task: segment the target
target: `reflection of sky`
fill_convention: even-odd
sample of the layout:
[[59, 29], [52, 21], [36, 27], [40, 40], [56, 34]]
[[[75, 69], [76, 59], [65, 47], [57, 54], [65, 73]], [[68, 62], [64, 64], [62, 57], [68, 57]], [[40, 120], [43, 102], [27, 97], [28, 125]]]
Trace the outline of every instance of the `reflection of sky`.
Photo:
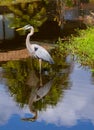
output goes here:
[[[6, 86], [3, 81], [0, 85], [0, 130], [3, 130], [3, 127], [6, 128], [11, 126], [11, 129], [13, 126], [13, 130], [16, 130], [14, 126], [12, 124], [17, 123], [15, 124], [24, 130], [28, 130], [34, 128], [35, 130], [39, 129], [38, 130], [42, 129], [42, 125], [43, 127], [44, 125], [45, 129], [57, 129], [61, 130], [63, 128], [63, 130], [71, 129], [74, 130], [79, 130], [80, 128], [85, 128], [85, 130], [89, 130], [87, 129], [91, 128], [90, 130], [94, 129], [94, 127], [90, 124], [94, 124], [94, 85], [92, 85], [90, 80], [91, 74], [87, 71], [81, 69], [76, 66], [75, 67], [73, 71], [70, 76], [70, 79], [72, 83], [72, 87], [70, 89], [66, 90], [64, 90], [64, 96], [56, 106], [52, 108], [51, 106], [47, 106], [49, 107], [44, 111], [39, 112], [39, 116], [37, 122], [33, 123], [26, 123], [28, 122], [23, 123], [20, 119], [26, 115], [23, 114], [30, 114], [30, 112], [28, 108], [27, 107], [23, 108], [23, 110], [19, 108], [7, 91]], [[81, 120], [85, 121], [83, 123], [81, 122], [79, 123], [79, 119], [81, 121]], [[68, 127], [63, 127], [65, 126], [67, 126]], [[55, 127], [58, 126], [60, 127]], [[28, 128], [27, 126], [28, 124]]]
[[39, 117], [39, 121], [41, 121], [43, 120], [48, 123], [52, 123], [57, 125], [72, 126], [76, 125], [78, 120], [80, 119], [89, 120], [94, 124], [94, 91], [94, 86], [92, 85], [90, 85], [90, 79], [89, 79], [91, 75], [90, 74], [90, 73], [84, 70], [82, 70], [76, 66], [73, 72], [70, 76], [72, 82], [72, 86], [69, 90], [65, 90], [64, 93], [64, 98], [58, 103], [56, 107], [52, 108], [49, 106], [46, 111], [41, 112]]
[[[13, 114], [19, 114], [21, 117], [23, 114], [23, 112], [17, 105], [14, 101], [13, 99], [8, 92], [5, 79], [2, 78], [2, 69], [0, 66], [0, 125], [2, 125], [6, 124]], [[27, 109], [26, 110], [27, 112]]]
[[6, 90], [7, 89], [3, 89], [5, 88], [4, 85], [0, 85], [0, 125], [3, 124], [4, 124], [8, 121], [12, 114], [20, 114], [20, 111], [18, 107], [17, 108], [15, 101], [14, 103], [12, 97], [10, 97]]

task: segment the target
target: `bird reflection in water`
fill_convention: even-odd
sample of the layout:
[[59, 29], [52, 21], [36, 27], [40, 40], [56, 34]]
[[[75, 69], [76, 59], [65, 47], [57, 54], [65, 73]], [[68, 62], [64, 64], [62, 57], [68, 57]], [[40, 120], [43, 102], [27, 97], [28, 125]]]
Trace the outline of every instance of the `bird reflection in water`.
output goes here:
[[[31, 92], [28, 104], [29, 108], [31, 112], [31, 113], [35, 116], [31, 117], [22, 118], [22, 120], [27, 121], [32, 121], [33, 122], [34, 120], [35, 122], [38, 117], [38, 112], [34, 106], [33, 104], [38, 101], [43, 99], [43, 97], [45, 97], [47, 95], [51, 88], [53, 81], [54, 80], [51, 80], [45, 84], [43, 85], [42, 79], [42, 75], [40, 74], [39, 84], [40, 83], [37, 87], [34, 87], [31, 91]], [[38, 81], [37, 79], [36, 81]], [[34, 76], [35, 78], [35, 75]]]

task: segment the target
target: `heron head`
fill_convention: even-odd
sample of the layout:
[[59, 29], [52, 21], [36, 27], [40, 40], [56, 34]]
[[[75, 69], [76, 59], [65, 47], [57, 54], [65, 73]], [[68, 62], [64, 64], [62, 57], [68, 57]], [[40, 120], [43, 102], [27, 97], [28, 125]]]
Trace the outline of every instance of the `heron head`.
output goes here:
[[17, 29], [17, 31], [22, 30], [30, 30], [33, 34], [34, 32], [34, 27], [28, 24], [29, 25], [25, 25], [24, 27]]
[[28, 24], [29, 25], [26, 25], [22, 28], [25, 30], [34, 30], [34, 27]]

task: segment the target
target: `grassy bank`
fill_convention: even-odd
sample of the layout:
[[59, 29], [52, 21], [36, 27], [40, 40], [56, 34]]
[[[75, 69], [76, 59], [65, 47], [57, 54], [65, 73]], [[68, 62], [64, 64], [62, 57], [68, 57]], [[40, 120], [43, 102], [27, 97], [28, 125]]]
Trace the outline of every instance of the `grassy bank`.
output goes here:
[[61, 43], [61, 40], [60, 43], [60, 44], [57, 45], [61, 46], [59, 48], [61, 52], [64, 48], [67, 50], [67, 53], [71, 54], [76, 57], [77, 62], [79, 62], [79, 63], [87, 66], [94, 67], [94, 27], [89, 27], [91, 28], [87, 28], [86, 30], [78, 30], [78, 36], [74, 37], [75, 36], [71, 36], [69, 42], [67, 42]]
[[70, 40], [70, 43], [68, 48], [73, 55], [76, 55], [78, 61], [82, 63], [83, 64], [87, 65], [90, 64], [92, 66], [94, 66], [94, 27], [90, 28], [89, 28], [85, 30], [82, 30], [78, 31], [79, 35], [80, 36], [74, 37], [72, 36]]

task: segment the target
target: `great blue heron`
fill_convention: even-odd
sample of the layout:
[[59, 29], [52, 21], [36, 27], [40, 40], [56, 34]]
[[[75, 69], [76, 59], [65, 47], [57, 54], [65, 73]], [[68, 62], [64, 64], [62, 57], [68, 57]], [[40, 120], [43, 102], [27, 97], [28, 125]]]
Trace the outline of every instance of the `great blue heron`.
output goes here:
[[39, 59], [40, 72], [41, 74], [41, 64], [42, 60], [49, 62], [50, 64], [54, 64], [54, 62], [52, 58], [46, 49], [39, 45], [35, 44], [31, 44], [30, 42], [30, 38], [34, 33], [34, 27], [30, 25], [27, 25], [23, 27], [16, 30], [22, 30], [20, 29], [26, 30], [30, 30], [30, 34], [29, 32], [26, 38], [26, 46], [31, 56], [32, 56]]

